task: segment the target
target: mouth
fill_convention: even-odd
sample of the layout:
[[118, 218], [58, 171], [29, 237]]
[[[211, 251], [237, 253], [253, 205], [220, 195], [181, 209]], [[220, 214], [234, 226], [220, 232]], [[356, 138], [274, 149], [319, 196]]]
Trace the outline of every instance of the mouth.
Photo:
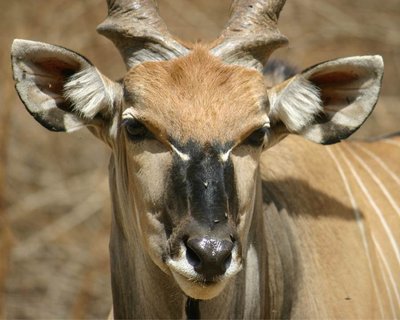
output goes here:
[[213, 298], [219, 295], [225, 287], [228, 281], [227, 280], [217, 281], [198, 281], [186, 278], [180, 274], [175, 272], [171, 270], [174, 278], [177, 283], [184, 293], [189, 297], [200, 300], [208, 300]]
[[167, 259], [166, 263], [172, 274], [175, 280], [184, 293], [191, 298], [203, 300], [208, 300], [213, 298], [220, 294], [230, 280], [241, 270], [242, 266], [241, 260], [239, 256], [237, 248], [234, 248], [232, 252], [232, 258], [229, 266], [226, 270], [225, 273], [217, 276], [209, 277], [203, 275], [197, 272], [196, 271], [192, 264], [190, 264], [186, 256], [186, 251], [184, 246], [182, 245], [179, 253], [176, 257]]

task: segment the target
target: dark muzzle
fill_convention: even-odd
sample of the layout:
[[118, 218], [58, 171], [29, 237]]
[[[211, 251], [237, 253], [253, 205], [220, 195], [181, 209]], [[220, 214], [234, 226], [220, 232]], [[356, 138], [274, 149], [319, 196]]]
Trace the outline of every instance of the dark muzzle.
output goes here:
[[194, 268], [196, 272], [203, 276], [206, 281], [213, 281], [218, 276], [223, 275], [231, 263], [232, 255], [232, 250], [235, 244], [230, 240], [223, 240], [206, 236], [207, 237], [198, 237], [190, 238], [185, 242], [186, 248], [186, 257], [188, 261]]

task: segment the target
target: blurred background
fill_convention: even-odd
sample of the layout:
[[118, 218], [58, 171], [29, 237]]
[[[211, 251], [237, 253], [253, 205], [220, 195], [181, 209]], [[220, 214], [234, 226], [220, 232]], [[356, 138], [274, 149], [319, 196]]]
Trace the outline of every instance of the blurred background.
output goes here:
[[[123, 75], [124, 67], [117, 51], [109, 41], [96, 33], [95, 28], [106, 16], [105, 0], [0, 0], [0, 229], [0, 318], [19, 319], [72, 318], [106, 318], [111, 305], [111, 294], [109, 277], [108, 242], [110, 219], [110, 205], [107, 182], [107, 166], [109, 150], [84, 130], [73, 134], [50, 133], [34, 121], [25, 110], [14, 89], [9, 56], [13, 38], [22, 38], [57, 44], [81, 53], [88, 58], [107, 76], [116, 79]], [[280, 18], [280, 29], [290, 40], [289, 47], [277, 51], [274, 55], [302, 68], [330, 59], [349, 55], [382, 54], [385, 61], [385, 73], [382, 95], [373, 116], [354, 137], [359, 138], [381, 135], [400, 129], [400, 0], [288, 0]], [[160, 11], [173, 33], [186, 40], [210, 40], [217, 36], [228, 19], [230, 0], [159, 0]]]

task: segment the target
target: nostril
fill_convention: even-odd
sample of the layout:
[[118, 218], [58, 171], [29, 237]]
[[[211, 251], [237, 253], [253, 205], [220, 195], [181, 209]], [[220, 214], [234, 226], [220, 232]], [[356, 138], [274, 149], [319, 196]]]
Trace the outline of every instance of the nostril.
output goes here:
[[190, 238], [185, 241], [186, 249], [186, 256], [188, 263], [194, 267], [195, 271], [202, 275], [207, 279], [214, 279], [216, 276], [224, 274], [231, 264], [232, 258], [232, 252], [234, 245], [232, 241], [205, 237], [199, 238]]
[[191, 248], [190, 247], [187, 242], [185, 243], [186, 247], [186, 257], [189, 263], [190, 264], [194, 267], [196, 267], [200, 265], [201, 264], [201, 260], [199, 256], [195, 253], [195, 251]]

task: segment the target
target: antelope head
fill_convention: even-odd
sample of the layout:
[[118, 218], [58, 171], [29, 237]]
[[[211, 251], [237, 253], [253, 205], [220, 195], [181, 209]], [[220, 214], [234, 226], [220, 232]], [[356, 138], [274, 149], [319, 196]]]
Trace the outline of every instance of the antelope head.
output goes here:
[[112, 40], [119, 50], [127, 67], [127, 72], [120, 82], [111, 81], [82, 56], [58, 46], [23, 40], [15, 40], [12, 47], [12, 59], [16, 88], [25, 106], [35, 119], [50, 130], [70, 132], [85, 126], [112, 149], [113, 154], [110, 166], [110, 180], [113, 202], [114, 228], [122, 240], [137, 246], [163, 271], [173, 277], [186, 295], [198, 299], [211, 299], [220, 293], [230, 279], [241, 270], [246, 254], [249, 231], [255, 206], [259, 200], [257, 190], [259, 186], [259, 159], [262, 152], [290, 134], [300, 135], [317, 143], [327, 144], [337, 142], [353, 133], [365, 120], [373, 109], [379, 93], [383, 69], [382, 59], [378, 56], [344, 58], [316, 65], [273, 87], [267, 86], [262, 70], [272, 52], [288, 42], [276, 27], [285, 0], [234, 0], [230, 20], [219, 38], [211, 44], [184, 45], [172, 37], [158, 14], [156, 3], [151, 0], [108, 0], [108, 17], [98, 28], [99, 32]]

